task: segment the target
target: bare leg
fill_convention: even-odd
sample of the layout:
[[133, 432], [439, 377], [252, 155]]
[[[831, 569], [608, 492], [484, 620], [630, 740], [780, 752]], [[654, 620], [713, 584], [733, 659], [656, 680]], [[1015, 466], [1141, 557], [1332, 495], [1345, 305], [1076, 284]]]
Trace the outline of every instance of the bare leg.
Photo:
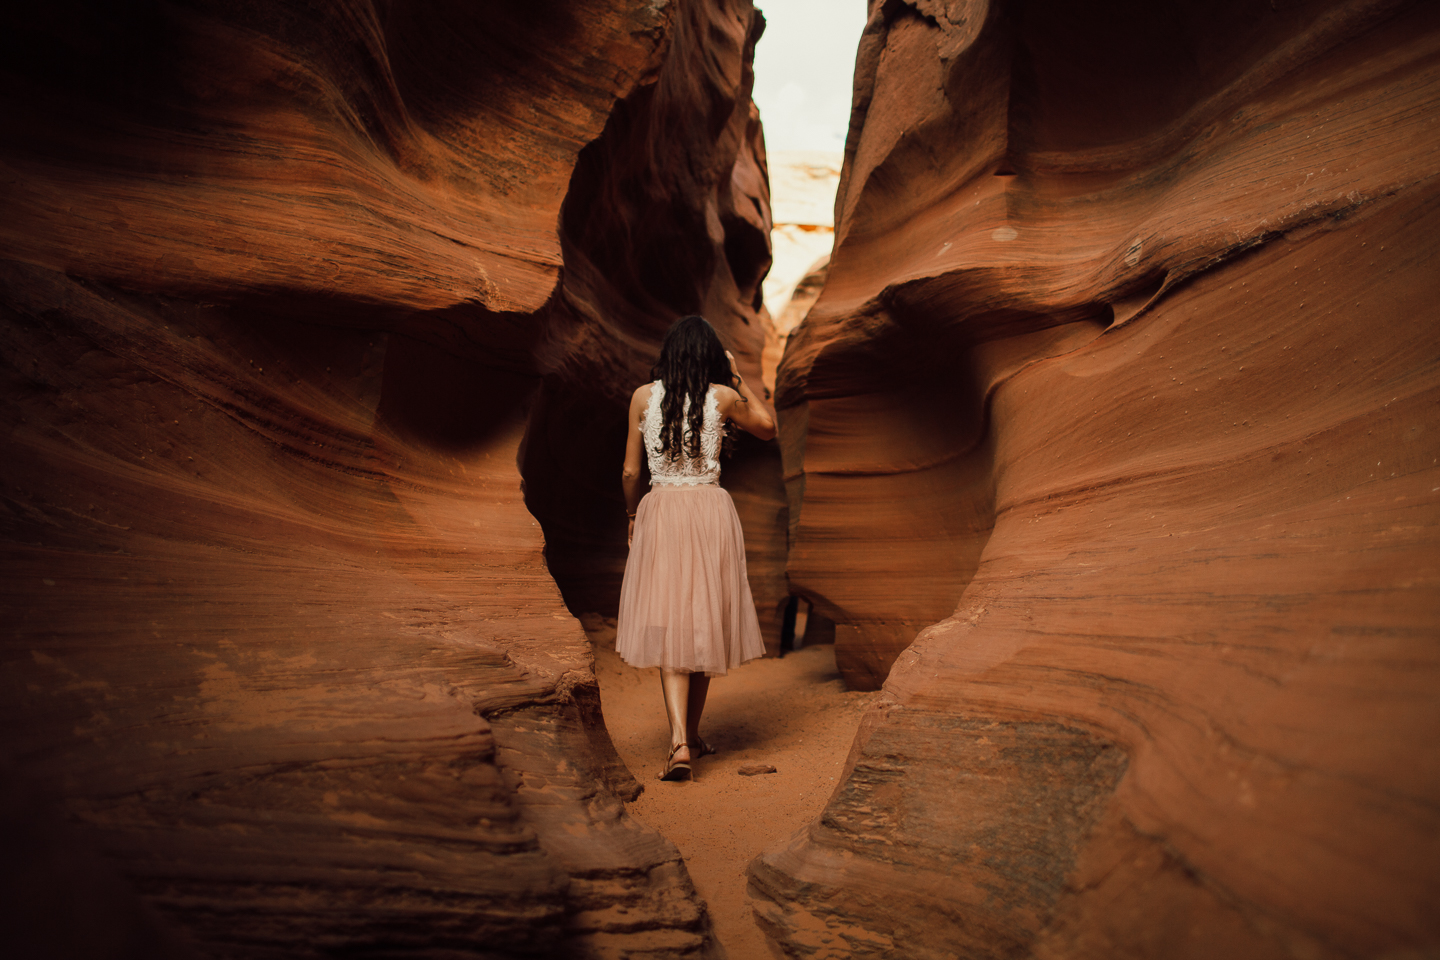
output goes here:
[[675, 761], [689, 761], [691, 757], [687, 744], [687, 716], [693, 690], [692, 675], [688, 672], [662, 669], [661, 674], [662, 686], [671, 733], [671, 748], [680, 747], [672, 753]]
[[698, 749], [703, 742], [699, 734], [699, 726], [708, 693], [710, 677], [703, 673], [695, 673], [690, 676], [687, 705], [686, 726], [686, 743]]

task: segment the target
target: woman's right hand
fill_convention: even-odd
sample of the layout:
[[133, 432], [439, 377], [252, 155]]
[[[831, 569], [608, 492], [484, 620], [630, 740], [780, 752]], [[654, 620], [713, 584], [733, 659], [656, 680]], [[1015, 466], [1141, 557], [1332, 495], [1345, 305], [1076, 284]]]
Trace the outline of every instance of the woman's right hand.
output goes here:
[[[739, 373], [732, 353], [727, 350], [726, 354], [732, 369], [734, 395], [722, 401], [721, 413], [741, 428], [763, 440], [770, 440], [777, 434], [773, 416], [753, 394]], [[757, 400], [752, 404], [751, 399]]]
[[725, 354], [730, 366], [732, 378], [732, 387], [742, 379], [739, 372], [737, 363], [732, 353], [726, 349]]

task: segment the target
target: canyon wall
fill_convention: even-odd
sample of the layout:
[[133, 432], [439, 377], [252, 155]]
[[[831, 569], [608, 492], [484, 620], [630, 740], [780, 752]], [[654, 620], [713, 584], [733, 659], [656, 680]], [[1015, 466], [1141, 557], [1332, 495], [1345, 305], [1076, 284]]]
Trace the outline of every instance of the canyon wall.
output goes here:
[[[587, 642], [545, 565], [543, 532], [522, 500], [522, 474], [539, 499], [576, 483], [619, 510], [620, 396], [642, 379], [671, 313], [708, 310], [757, 377], [765, 324], [753, 291], [768, 261], [762, 146], [747, 90], [748, 59], [761, 22], [748, 0], [641, 2], [232, 4], [63, 0], [3, 14], [0, 258], [3, 577], [3, 797], [7, 942], [74, 956], [520, 956], [713, 955], [718, 949], [675, 847], [623, 813], [639, 786], [616, 757], [603, 726]], [[755, 489], [750, 509], [768, 510], [773, 538], [751, 534], [783, 584], [781, 497]], [[623, 557], [623, 529], [614, 522], [593, 539], [605, 557]], [[603, 396], [589, 420], [556, 423], [553, 412]], [[534, 468], [549, 452], [568, 479], [546, 486]], [[762, 449], [751, 458], [778, 486], [778, 455]], [[641, 182], [648, 163], [664, 172], [663, 188]]]
[[858, 54], [855, 109], [837, 206], [837, 242], [822, 296], [789, 342], [776, 385], [789, 507], [791, 585], [836, 622], [837, 659], [852, 686], [883, 687], [824, 815], [790, 843], [757, 859], [749, 870], [760, 923], [786, 956], [964, 957], [1421, 957], [1440, 948], [1440, 676], [1435, 653], [1440, 632], [1440, 268], [1440, 8], [1419, 2], [1105, 3], [876, 0]]

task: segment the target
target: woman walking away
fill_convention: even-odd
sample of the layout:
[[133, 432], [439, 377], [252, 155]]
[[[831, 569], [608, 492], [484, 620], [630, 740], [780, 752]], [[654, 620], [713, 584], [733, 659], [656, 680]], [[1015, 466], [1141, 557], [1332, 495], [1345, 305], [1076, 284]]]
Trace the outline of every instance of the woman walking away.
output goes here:
[[[742, 528], [729, 493], [718, 486], [724, 425], [728, 420], [764, 440], [776, 433], [773, 418], [736, 371], [734, 357], [724, 349], [710, 323], [696, 315], [678, 320], [668, 331], [652, 374], [654, 382], [636, 388], [629, 409], [630, 426], [623, 472], [631, 547], [624, 575], [617, 624], [617, 650], [625, 661], [639, 668], [659, 666], [671, 737], [670, 753], [661, 780], [684, 780], [690, 777], [692, 758], [715, 752], [697, 733], [711, 679], [765, 651], [747, 578]], [[648, 459], [652, 489], [642, 497], [642, 447]]]

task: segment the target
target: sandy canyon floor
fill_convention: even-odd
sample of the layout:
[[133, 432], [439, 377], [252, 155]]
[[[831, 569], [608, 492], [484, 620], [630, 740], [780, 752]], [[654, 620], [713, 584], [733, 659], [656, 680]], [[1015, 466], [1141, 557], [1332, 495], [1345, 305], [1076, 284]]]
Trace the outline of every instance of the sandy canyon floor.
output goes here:
[[[835, 667], [833, 644], [805, 647], [781, 658], [754, 661], [713, 681], [701, 731], [719, 752], [695, 762], [695, 779], [682, 784], [658, 781], [669, 746], [658, 670], [638, 670], [623, 663], [613, 649], [614, 625], [588, 619], [586, 625], [594, 647], [605, 720], [621, 757], [646, 790], [629, 808], [632, 814], [674, 842], [682, 854], [697, 890], [708, 906], [717, 937], [733, 960], [770, 956], [747, 899], [745, 869], [750, 860], [767, 848], [782, 842], [818, 816], [837, 784], [863, 711], [876, 693], [847, 691]], [[738, 771], [746, 764], [771, 764], [777, 772], [743, 777]]]

